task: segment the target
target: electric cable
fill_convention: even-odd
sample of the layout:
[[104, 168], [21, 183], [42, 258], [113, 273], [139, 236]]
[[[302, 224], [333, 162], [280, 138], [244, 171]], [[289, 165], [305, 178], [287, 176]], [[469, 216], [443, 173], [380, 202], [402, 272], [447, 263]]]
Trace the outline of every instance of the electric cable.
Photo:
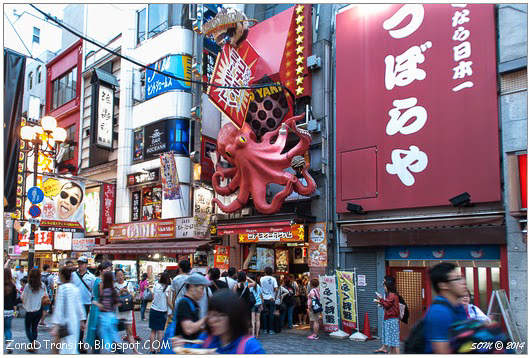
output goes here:
[[4, 16], [7, 20], [15, 32], [15, 33], [23, 45], [26, 50], [28, 51], [29, 55], [30, 58], [35, 59], [32, 53], [28, 48], [19, 34], [17, 30], [13, 24], [10, 20], [8, 16], [4, 13]]
[[64, 24], [54, 16], [49, 15], [32, 4], [28, 4], [33, 8], [47, 18], [54, 22], [59, 26], [67, 31], [84, 40], [114, 55], [132, 63], [147, 70], [152, 70], [152, 71], [175, 80], [208, 86], [225, 89], [247, 90], [251, 90], [268, 87], [280, 87], [286, 90], [290, 95], [294, 102], [295, 97], [291, 90], [281, 83], [265, 83], [248, 86], [243, 86], [239, 87], [235, 86], [227, 86], [214, 84], [207, 82], [190, 79], [180, 78], [171, 74], [149, 67], [131, 58], [108, 48], [94, 40], [84, 35], [79, 33], [75, 30]]

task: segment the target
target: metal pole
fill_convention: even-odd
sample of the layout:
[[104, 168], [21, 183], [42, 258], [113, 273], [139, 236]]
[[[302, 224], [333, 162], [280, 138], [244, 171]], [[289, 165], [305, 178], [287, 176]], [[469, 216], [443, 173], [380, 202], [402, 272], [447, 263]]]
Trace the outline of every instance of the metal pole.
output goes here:
[[[35, 233], [37, 226], [33, 223], [31, 226], [31, 232], [29, 241], [28, 256], [28, 273], [34, 266], [34, 256], [35, 250], [34, 246], [35, 242]], [[33, 149], [34, 153], [33, 154], [34, 158], [33, 173], [33, 186], [37, 186], [38, 159], [39, 153], [39, 147], [40, 145], [37, 139], [33, 143]]]

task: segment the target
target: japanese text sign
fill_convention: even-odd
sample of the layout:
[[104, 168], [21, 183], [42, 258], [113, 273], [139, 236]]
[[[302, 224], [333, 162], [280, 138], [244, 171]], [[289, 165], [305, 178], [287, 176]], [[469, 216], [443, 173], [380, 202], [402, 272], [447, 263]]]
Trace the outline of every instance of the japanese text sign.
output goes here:
[[171, 90], [181, 90], [190, 91], [191, 83], [187, 82], [179, 81], [154, 71], [153, 69], [171, 74], [176, 77], [188, 80], [191, 79], [192, 75], [191, 71], [192, 61], [191, 57], [187, 55], [169, 55], [159, 60], [150, 66], [146, 71], [146, 91], [145, 96], [146, 100], [154, 97]]
[[176, 237], [176, 224], [175, 219], [165, 219], [163, 220], [156, 220], [145, 222], [138, 222], [122, 224], [115, 224], [110, 226], [109, 235], [109, 241], [138, 240], [165, 239], [171, 239]]
[[327, 248], [326, 227], [326, 223], [317, 223], [309, 226], [309, 262], [308, 266], [315, 267], [327, 267]]
[[323, 306], [323, 320], [324, 330], [327, 332], [333, 332], [339, 329], [338, 323], [338, 319], [339, 314], [337, 305], [336, 276], [319, 276], [319, 291], [321, 296], [320, 300]]
[[230, 248], [231, 247], [227, 246], [216, 245], [215, 250], [214, 267], [218, 268], [223, 271], [229, 269]]
[[337, 15], [337, 139], [336, 152], [338, 160], [337, 203], [338, 212], [347, 212], [347, 202], [354, 200], [366, 210], [379, 210], [415, 207], [449, 205], [449, 198], [466, 191], [470, 193], [474, 202], [492, 202], [500, 200], [497, 91], [496, 86], [496, 50], [494, 5], [408, 4], [353, 5]]
[[336, 270], [339, 294], [339, 304], [341, 315], [343, 331], [349, 333], [356, 328], [357, 321], [356, 300], [354, 282], [354, 273], [341, 271], [337, 271]]
[[115, 184], [103, 184], [103, 208], [102, 227], [102, 231], [106, 232], [109, 230], [109, 226], [114, 223], [115, 198]]
[[266, 242], [304, 242], [304, 225], [296, 224], [291, 226], [291, 230], [287, 231], [269, 232], [261, 232], [251, 233], [239, 234], [239, 243]]
[[112, 148], [113, 136], [114, 96], [114, 92], [112, 89], [100, 84], [98, 94], [98, 104], [96, 128], [96, 145], [110, 149]]
[[[237, 50], [227, 44], [218, 55], [213, 76], [211, 82], [213, 84], [231, 87], [248, 87], [253, 80], [254, 66], [258, 60], [259, 56], [247, 40], [242, 43]], [[223, 88], [210, 86], [208, 90], [208, 94], [213, 103], [224, 113], [225, 113], [238, 128], [242, 127], [245, 121], [250, 100], [250, 91], [245, 89]]]
[[95, 245], [95, 238], [73, 238], [72, 241], [72, 251], [92, 251]]

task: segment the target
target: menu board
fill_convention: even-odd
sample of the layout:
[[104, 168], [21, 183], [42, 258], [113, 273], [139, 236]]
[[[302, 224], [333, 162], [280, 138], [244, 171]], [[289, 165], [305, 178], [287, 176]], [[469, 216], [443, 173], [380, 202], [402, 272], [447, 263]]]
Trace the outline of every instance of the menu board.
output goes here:
[[289, 262], [288, 258], [289, 250], [285, 249], [276, 249], [275, 251], [276, 265], [276, 272], [281, 273], [288, 273], [289, 271]]
[[275, 250], [273, 249], [258, 247], [256, 250], [256, 252], [250, 260], [248, 265], [249, 270], [258, 271], [265, 271], [265, 267], [270, 267], [274, 270], [275, 258]]

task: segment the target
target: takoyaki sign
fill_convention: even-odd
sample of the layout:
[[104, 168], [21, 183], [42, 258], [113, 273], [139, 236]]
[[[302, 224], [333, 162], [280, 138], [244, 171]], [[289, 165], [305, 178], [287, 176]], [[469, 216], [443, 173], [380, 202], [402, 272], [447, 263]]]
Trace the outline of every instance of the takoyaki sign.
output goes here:
[[326, 223], [317, 223], [309, 226], [309, 262], [308, 266], [313, 267], [327, 267], [327, 248], [326, 227]]
[[304, 226], [299, 224], [291, 225], [291, 230], [287, 231], [273, 232], [261, 232], [251, 233], [239, 234], [239, 242], [242, 243], [270, 242], [304, 242]]

